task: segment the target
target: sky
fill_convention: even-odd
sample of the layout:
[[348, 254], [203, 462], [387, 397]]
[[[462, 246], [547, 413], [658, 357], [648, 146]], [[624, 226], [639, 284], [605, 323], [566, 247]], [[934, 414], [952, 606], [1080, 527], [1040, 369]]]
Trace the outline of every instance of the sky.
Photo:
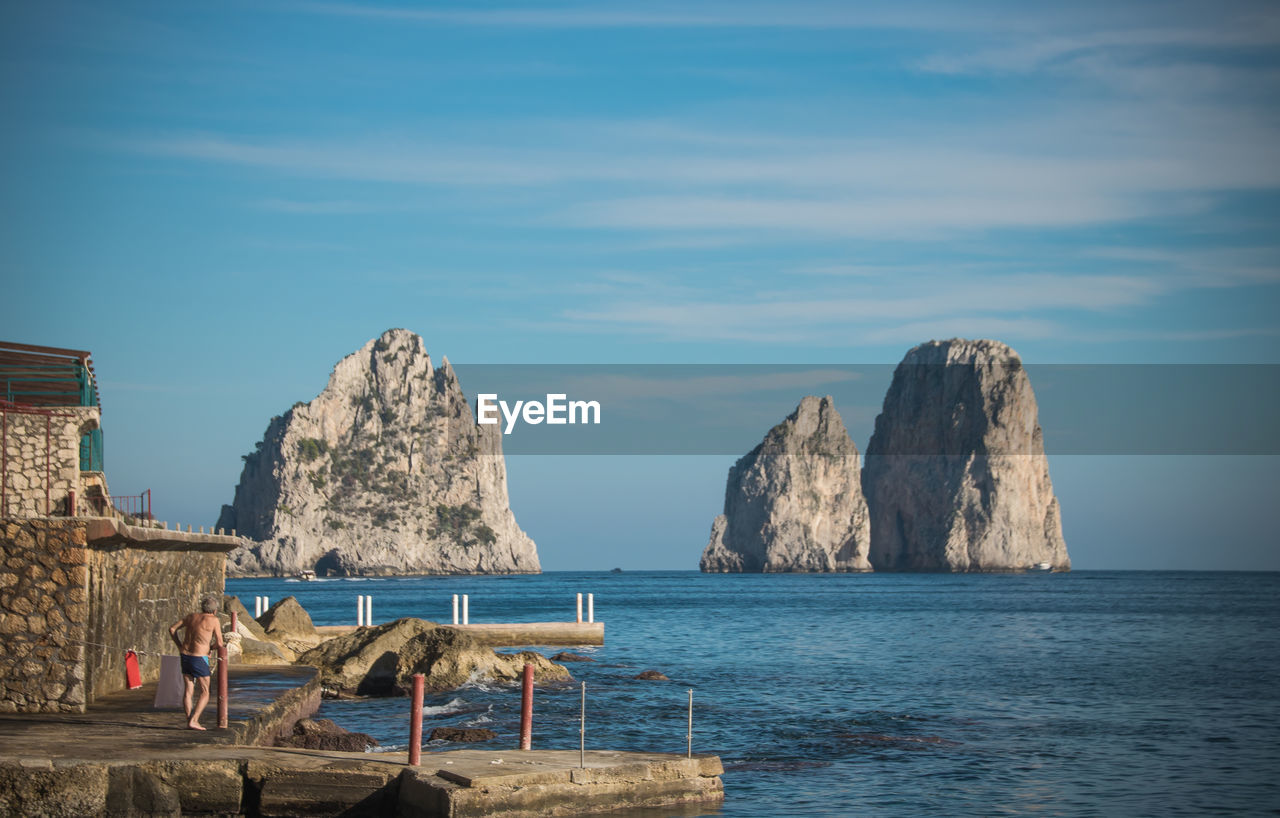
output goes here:
[[[996, 337], [1033, 364], [1280, 364], [1280, 11], [1273, 3], [659, 3], [52, 2], [0, 7], [1, 340], [92, 350], [100, 379], [108, 481], [116, 495], [151, 489], [158, 517], [211, 525], [270, 418], [321, 391], [334, 363], [392, 326], [421, 333], [432, 356], [461, 364], [895, 364], [912, 345], [937, 337]], [[1075, 567], [1280, 569], [1280, 549], [1267, 515], [1280, 491], [1275, 455], [1050, 455]], [[694, 568], [721, 502], [730, 456], [509, 456], [511, 504], [549, 569]], [[849, 428], [866, 428], [875, 408], [850, 407]]]

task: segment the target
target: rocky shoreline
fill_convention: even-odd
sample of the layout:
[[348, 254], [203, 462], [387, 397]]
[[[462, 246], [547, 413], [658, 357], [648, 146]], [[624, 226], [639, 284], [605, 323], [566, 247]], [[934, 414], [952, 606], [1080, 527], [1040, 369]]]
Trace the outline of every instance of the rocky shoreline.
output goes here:
[[[526, 664], [534, 666], [534, 682], [541, 684], [573, 681], [568, 669], [536, 652], [499, 653], [466, 633], [422, 619], [403, 618], [380, 625], [359, 628], [349, 633], [329, 637], [319, 632], [306, 611], [292, 595], [278, 601], [259, 617], [252, 617], [237, 596], [224, 596], [222, 619], [230, 662], [237, 664], [275, 665], [284, 664], [313, 667], [319, 671], [323, 698], [387, 697], [407, 695], [415, 674], [423, 674], [427, 693], [447, 692], [476, 681], [517, 682]], [[340, 750], [377, 745], [368, 735], [348, 732], [325, 720], [308, 721], [296, 727], [293, 734], [279, 738], [276, 745]], [[230, 632], [231, 612], [237, 613], [237, 631]]]

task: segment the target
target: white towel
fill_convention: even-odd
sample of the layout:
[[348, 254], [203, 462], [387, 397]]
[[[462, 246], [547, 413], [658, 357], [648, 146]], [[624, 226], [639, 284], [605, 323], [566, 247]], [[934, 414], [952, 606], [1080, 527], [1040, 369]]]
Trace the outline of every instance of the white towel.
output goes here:
[[180, 656], [175, 655], [161, 655], [160, 672], [153, 707], [157, 709], [182, 709], [183, 685]]

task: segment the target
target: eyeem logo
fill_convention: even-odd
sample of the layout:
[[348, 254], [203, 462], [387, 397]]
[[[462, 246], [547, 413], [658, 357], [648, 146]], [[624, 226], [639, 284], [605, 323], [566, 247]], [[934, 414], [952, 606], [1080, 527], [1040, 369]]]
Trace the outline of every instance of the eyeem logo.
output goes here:
[[503, 434], [511, 434], [518, 420], [533, 426], [545, 422], [549, 425], [558, 425], [584, 423], [600, 424], [601, 407], [599, 401], [568, 400], [566, 393], [546, 394], [546, 402], [517, 400], [513, 405], [499, 399], [497, 394], [478, 394], [476, 418], [479, 425], [499, 425], [499, 411], [505, 422]]

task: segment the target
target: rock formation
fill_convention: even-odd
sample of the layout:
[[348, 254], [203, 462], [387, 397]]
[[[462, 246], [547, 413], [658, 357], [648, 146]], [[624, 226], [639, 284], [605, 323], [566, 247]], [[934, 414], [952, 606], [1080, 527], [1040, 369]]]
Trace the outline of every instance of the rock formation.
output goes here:
[[267, 639], [287, 648], [295, 653], [302, 653], [320, 643], [323, 639], [316, 630], [308, 613], [293, 596], [288, 596], [274, 604], [258, 618], [257, 622], [262, 628]]
[[1070, 564], [1062, 534], [1059, 506], [1052, 490], [1034, 393], [1016, 352], [995, 340], [954, 340], [925, 343], [910, 350], [896, 369], [868, 448], [862, 483], [871, 514], [871, 562], [877, 571], [1017, 571], [1047, 563], [1053, 570], [1069, 570]]
[[793, 413], [767, 433], [763, 441], [729, 470], [723, 514], [717, 517], [699, 567], [705, 572], [869, 572], [869, 518], [859, 476], [859, 454], [830, 398], [805, 397]]
[[364, 733], [348, 731], [331, 720], [304, 718], [296, 722], [291, 735], [279, 737], [275, 740], [275, 746], [319, 750], [346, 752], [366, 752], [375, 747], [379, 746], [379, 742], [372, 736]]
[[572, 679], [565, 668], [532, 651], [503, 655], [481, 645], [471, 636], [461, 631], [413, 618], [405, 618], [378, 626], [360, 629], [350, 634], [331, 639], [298, 657], [297, 663], [321, 668], [322, 685], [337, 695], [382, 696], [408, 690], [414, 673], [424, 673], [426, 692], [436, 692], [454, 689], [474, 680], [516, 680], [522, 674], [524, 663], [534, 664], [535, 681], [568, 681]]
[[537, 573], [540, 569], [534, 543], [518, 526], [509, 506], [499, 426], [478, 426], [447, 358], [434, 368], [420, 337], [406, 330], [390, 330], [336, 364], [326, 389], [310, 403], [300, 403], [270, 422], [264, 438], [246, 460], [232, 505], [224, 506], [217, 525], [256, 542], [229, 555], [228, 575], [289, 574], [312, 568], [319, 574], [356, 575], [504, 573]]

